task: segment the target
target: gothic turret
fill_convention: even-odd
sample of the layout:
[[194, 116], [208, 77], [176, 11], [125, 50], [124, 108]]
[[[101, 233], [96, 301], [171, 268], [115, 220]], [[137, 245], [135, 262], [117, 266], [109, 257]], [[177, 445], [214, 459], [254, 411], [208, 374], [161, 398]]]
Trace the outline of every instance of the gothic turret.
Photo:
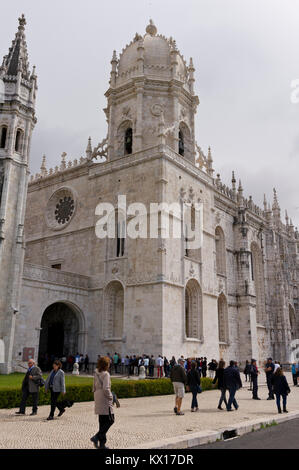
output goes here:
[[108, 105], [105, 112], [108, 117], [108, 160], [112, 160], [156, 146], [162, 143], [195, 165], [194, 115], [199, 102], [198, 98], [194, 93], [194, 66], [191, 58], [188, 66], [178, 49], [175, 41], [158, 33], [155, 25], [151, 19], [143, 36], [137, 33], [132, 41], [122, 51], [118, 59], [115, 50], [112, 55], [109, 88], [106, 94]]
[[23, 14], [19, 19], [19, 24], [17, 32], [8, 53], [4, 58], [0, 70], [0, 80], [4, 91], [3, 98], [0, 103], [0, 294], [0, 341], [4, 342], [5, 356], [5, 370], [0, 363], [0, 371], [10, 372], [13, 359], [13, 348], [15, 324], [19, 308], [19, 298], [23, 271], [24, 247], [23, 231], [27, 192], [29, 155], [31, 136], [36, 122], [35, 113], [36, 80], [35, 67], [30, 74], [25, 35], [26, 20]]

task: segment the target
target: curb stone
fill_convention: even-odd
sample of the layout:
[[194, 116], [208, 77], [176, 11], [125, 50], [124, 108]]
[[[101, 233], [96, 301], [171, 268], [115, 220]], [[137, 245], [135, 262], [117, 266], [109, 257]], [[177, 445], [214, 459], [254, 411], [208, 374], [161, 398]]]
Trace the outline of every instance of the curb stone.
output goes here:
[[207, 430], [195, 433], [168, 438], [132, 447], [132, 449], [186, 449], [191, 448], [205, 444], [215, 442], [220, 439], [223, 440], [223, 435], [224, 431], [230, 431], [235, 430], [238, 437], [251, 432], [260, 430], [261, 426], [273, 423], [274, 420], [278, 424], [294, 419], [299, 418], [299, 411], [293, 411], [283, 415], [276, 415], [260, 419], [239, 422], [217, 430]]

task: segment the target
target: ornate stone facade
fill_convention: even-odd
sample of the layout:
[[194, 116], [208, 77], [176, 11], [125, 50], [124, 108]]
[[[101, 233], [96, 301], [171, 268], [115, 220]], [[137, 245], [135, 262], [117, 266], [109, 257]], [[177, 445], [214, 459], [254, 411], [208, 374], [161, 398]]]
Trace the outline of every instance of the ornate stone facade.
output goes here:
[[[7, 300], [0, 313], [5, 322], [0, 332], [8, 349], [6, 370], [17, 367], [24, 347], [34, 348], [36, 359], [40, 348], [46, 350], [47, 338], [39, 329], [53, 327], [51, 321], [62, 324], [64, 306], [67, 328], [76, 336], [75, 347], [95, 361], [98, 354], [117, 351], [123, 354], [145, 353], [152, 354], [219, 357], [241, 361], [254, 357], [262, 362], [269, 354], [282, 361], [289, 360], [291, 339], [298, 338], [298, 295], [299, 235], [288, 218], [282, 224], [276, 191], [272, 207], [265, 201], [263, 210], [244, 197], [241, 181], [237, 190], [234, 172], [230, 188], [222, 183], [219, 173], [215, 178], [211, 149], [205, 154], [195, 141], [194, 117], [199, 101], [194, 92], [194, 68], [192, 59], [186, 64], [173, 39], [157, 34], [157, 29], [151, 21], [142, 37], [138, 33], [118, 57], [114, 51], [111, 63], [111, 74], [105, 112], [108, 124], [107, 136], [93, 148], [89, 137], [85, 157], [66, 163], [66, 153], [62, 154], [61, 166], [47, 170], [45, 156], [42, 161], [41, 173], [31, 177], [29, 187], [14, 195], [18, 201], [28, 199], [25, 223], [26, 252], [24, 272], [17, 250], [13, 257], [0, 239], [0, 255], [2, 287], [7, 299], [10, 282], [23, 272], [22, 288], [17, 282], [12, 292], [21, 293], [20, 307], [12, 325], [11, 300]], [[203, 203], [203, 242], [201, 248], [186, 250], [184, 239], [163, 238], [160, 224], [158, 238], [98, 239], [95, 232], [98, 217], [95, 210], [99, 202], [111, 203], [116, 208], [118, 195], [126, 195], [127, 205], [138, 201], [149, 208], [150, 203]], [[9, 134], [19, 128], [24, 130], [24, 144], [28, 155], [30, 136], [34, 121], [30, 113], [34, 106], [25, 109], [28, 122], [18, 114], [7, 115], [11, 90], [7, 92], [5, 104], [0, 106], [0, 124], [14, 122]], [[12, 240], [22, 240], [22, 216], [15, 220], [15, 205], [6, 214], [1, 206], [1, 217], [15, 228]], [[35, 83], [35, 75], [24, 83], [30, 100]], [[3, 273], [8, 261], [18, 265], [18, 270]], [[116, 227], [117, 234], [133, 215], [127, 215]], [[0, 163], [11, 155], [6, 148], [0, 150]], [[45, 323], [56, 303], [60, 313]], [[10, 87], [14, 82], [4, 72], [3, 76]], [[4, 178], [4, 199], [7, 200], [5, 182]], [[24, 161], [16, 158], [19, 165]]]

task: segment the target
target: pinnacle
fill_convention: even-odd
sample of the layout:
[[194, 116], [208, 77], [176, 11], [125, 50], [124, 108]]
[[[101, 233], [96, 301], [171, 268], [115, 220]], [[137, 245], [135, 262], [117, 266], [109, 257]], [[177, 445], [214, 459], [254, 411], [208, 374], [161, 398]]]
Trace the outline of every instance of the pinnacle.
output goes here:
[[146, 32], [152, 36], [155, 36], [157, 33], [157, 29], [155, 25], [154, 24], [152, 19], [149, 20], [149, 24], [146, 28]]

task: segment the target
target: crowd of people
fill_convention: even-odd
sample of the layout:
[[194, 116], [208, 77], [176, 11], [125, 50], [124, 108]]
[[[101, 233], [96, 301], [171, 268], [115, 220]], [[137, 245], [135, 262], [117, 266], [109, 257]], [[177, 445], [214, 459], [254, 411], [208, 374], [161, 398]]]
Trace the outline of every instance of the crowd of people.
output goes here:
[[61, 363], [61, 369], [65, 372], [71, 372], [75, 363], [79, 363], [79, 371], [83, 371], [87, 373], [89, 372], [89, 366], [90, 362], [88, 354], [83, 355], [78, 352], [75, 354], [63, 355], [59, 358], [53, 354], [49, 354], [45, 353], [39, 357], [39, 366], [42, 371], [48, 371], [52, 369], [53, 362], [58, 359]]
[[[123, 360], [117, 352], [113, 355], [98, 356], [97, 367], [94, 373], [93, 387], [95, 406], [95, 412], [99, 420], [99, 431], [90, 438], [96, 448], [106, 449], [107, 432], [114, 422], [114, 414], [113, 407], [114, 403], [120, 406], [116, 396], [111, 390], [110, 371], [122, 372], [118, 369], [123, 367], [127, 374], [138, 374], [142, 365], [149, 378], [153, 376], [154, 368], [157, 367], [157, 377], [170, 377], [175, 395], [174, 413], [179, 416], [184, 415], [181, 408], [186, 389], [192, 393], [191, 412], [199, 412], [197, 395], [202, 392], [201, 383], [202, 377], [207, 377], [207, 372], [220, 392], [217, 408], [224, 411], [222, 404], [224, 403], [227, 411], [230, 412], [239, 408], [236, 397], [236, 392], [243, 387], [238, 362], [231, 360], [228, 367], [223, 359], [218, 362], [213, 358], [208, 364], [206, 357], [185, 359], [182, 355], [176, 362], [175, 356], [169, 361], [161, 355], [156, 357], [147, 355], [137, 356], [126, 356]], [[53, 420], [56, 407], [59, 411], [58, 417], [62, 416], [66, 408], [74, 404], [66, 400], [58, 402], [59, 394], [65, 395], [65, 375], [63, 369], [63, 363], [57, 359], [53, 359], [52, 370], [44, 383], [41, 370], [31, 358], [28, 362], [28, 369], [22, 384], [22, 398], [17, 415], [24, 415], [28, 397], [32, 394], [33, 401], [32, 416], [37, 414], [39, 387], [45, 386], [45, 391], [51, 393], [51, 405], [48, 420]], [[287, 396], [291, 391], [280, 363], [268, 358], [263, 367], [265, 373], [268, 390], [267, 400], [276, 400], [278, 413], [287, 413]], [[260, 372], [255, 359], [251, 359], [251, 361], [247, 361], [244, 369], [245, 381], [250, 383], [250, 388], [253, 400], [260, 400], [258, 393], [258, 376]], [[293, 386], [298, 386], [299, 364], [292, 364]], [[79, 360], [83, 356], [78, 353], [75, 357], [75, 362], [84, 365], [84, 361]]]
[[[144, 354], [140, 355], [127, 355], [122, 357], [119, 353], [115, 352], [114, 355], [106, 354], [106, 356], [109, 360], [109, 368], [108, 370], [110, 374], [121, 374], [129, 376], [133, 375], [137, 376], [140, 375], [140, 367], [144, 365], [146, 377], [154, 377], [156, 369], [156, 377], [170, 377], [171, 368], [176, 364], [176, 360], [174, 356], [169, 360], [165, 356], [159, 355], [157, 356]], [[217, 367], [217, 361], [213, 358], [209, 363], [206, 357], [202, 357], [198, 358], [190, 358], [184, 359], [184, 366], [187, 372], [191, 369], [191, 364], [195, 361], [202, 377], [207, 377], [207, 373], [210, 378], [214, 378]]]

